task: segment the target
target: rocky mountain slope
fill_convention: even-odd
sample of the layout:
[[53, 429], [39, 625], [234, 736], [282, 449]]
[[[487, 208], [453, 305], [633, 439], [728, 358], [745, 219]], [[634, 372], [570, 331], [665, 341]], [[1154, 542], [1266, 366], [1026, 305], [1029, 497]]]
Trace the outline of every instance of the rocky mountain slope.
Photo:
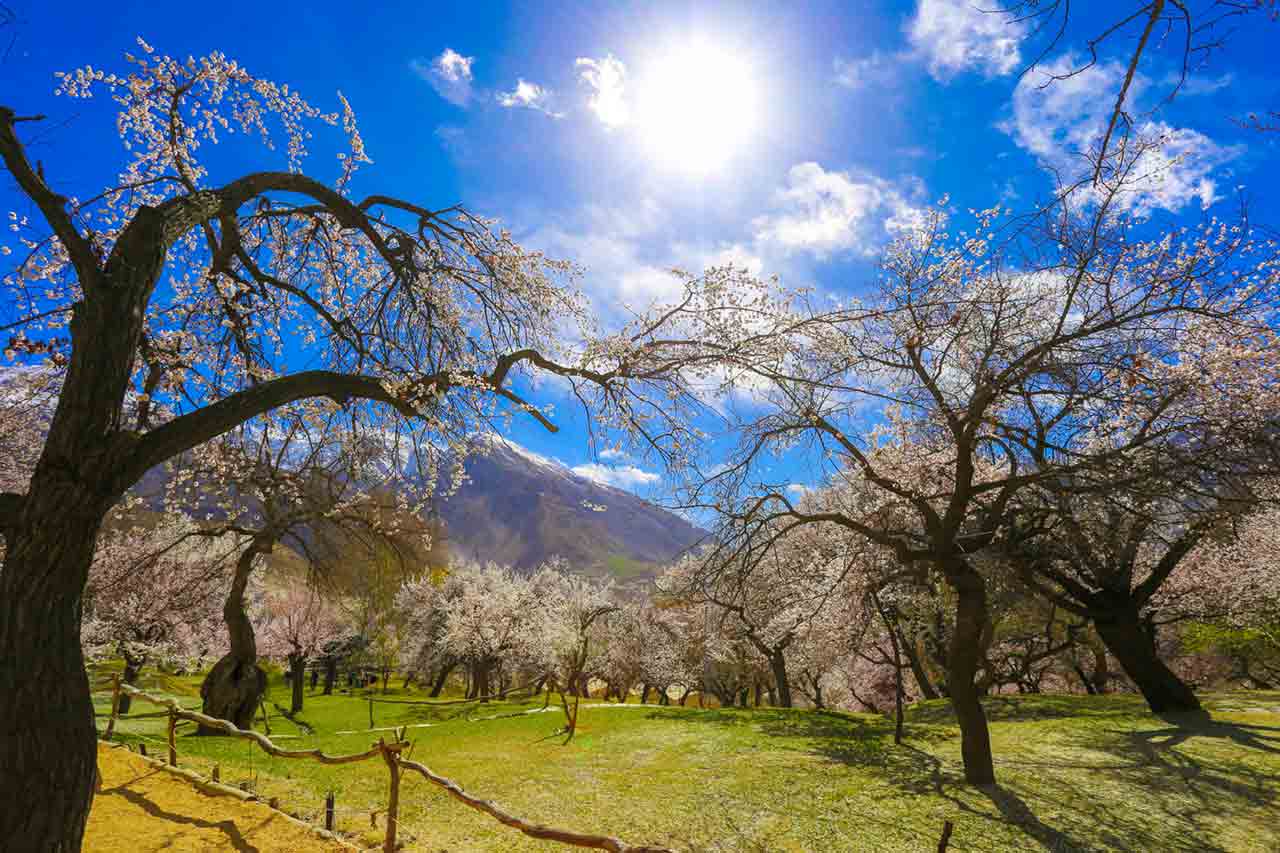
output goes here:
[[437, 509], [447, 526], [448, 546], [454, 556], [507, 563], [528, 570], [555, 554], [565, 558], [573, 568], [595, 574], [610, 574], [622, 581], [643, 579], [699, 541], [706, 533], [684, 519], [633, 494], [580, 476], [560, 463], [532, 453], [512, 443], [496, 439], [486, 453], [470, 456], [464, 465], [470, 480], [455, 494], [439, 502]]

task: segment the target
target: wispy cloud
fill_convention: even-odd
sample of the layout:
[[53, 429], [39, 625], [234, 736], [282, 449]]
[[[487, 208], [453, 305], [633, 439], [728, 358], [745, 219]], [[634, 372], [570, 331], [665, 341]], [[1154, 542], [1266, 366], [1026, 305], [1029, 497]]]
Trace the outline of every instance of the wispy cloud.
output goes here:
[[[1082, 64], [1077, 58], [1066, 54], [1043, 66], [1040, 73], [1060, 77], [1045, 87], [1038, 75], [1025, 77], [1014, 91], [1012, 117], [1005, 127], [1018, 145], [1036, 156], [1046, 168], [1067, 179], [1091, 170], [1085, 156], [1098, 145], [1113, 107], [1113, 100], [1097, 97], [1100, 92], [1116, 92], [1126, 70], [1119, 62], [1098, 63], [1073, 75], [1067, 75]], [[1236, 155], [1235, 149], [1221, 146], [1199, 131], [1173, 126], [1151, 117], [1134, 119], [1130, 136], [1148, 146], [1131, 169], [1130, 190], [1118, 202], [1139, 213], [1159, 209], [1178, 211], [1193, 202], [1206, 207], [1218, 198], [1213, 171]], [[1140, 74], [1135, 76], [1129, 96], [1135, 115], [1141, 115], [1136, 108], [1150, 82]]]
[[927, 64], [930, 75], [945, 82], [961, 72], [978, 71], [989, 77], [1009, 74], [1018, 69], [1021, 62], [1019, 44], [1026, 32], [1026, 25], [1014, 21], [995, 4], [989, 10], [973, 0], [919, 0], [915, 13], [905, 26], [909, 42]]
[[588, 106], [606, 127], [612, 129], [626, 124], [630, 116], [630, 110], [625, 98], [626, 67], [623, 62], [610, 54], [600, 59], [583, 57], [577, 59], [575, 64], [582, 82], [589, 87]]
[[443, 52], [428, 62], [422, 59], [411, 60], [410, 67], [418, 76], [430, 84], [439, 95], [451, 103], [463, 107], [467, 106], [473, 95], [472, 85], [473, 81], [472, 66], [475, 60], [446, 47]]
[[565, 114], [551, 109], [553, 94], [549, 89], [518, 77], [516, 87], [508, 92], [497, 92], [496, 99], [499, 105], [505, 108], [525, 108], [541, 112], [553, 118], [563, 118]]
[[898, 74], [898, 64], [905, 60], [903, 54], [885, 54], [877, 50], [867, 56], [855, 58], [846, 58], [836, 57], [833, 62], [834, 80], [838, 85], [851, 90], [860, 91], [870, 87], [882, 87], [894, 84]]
[[622, 465], [612, 466], [599, 463], [587, 463], [570, 468], [573, 473], [596, 482], [625, 489], [632, 489], [655, 484], [660, 481], [660, 476], [633, 465]]
[[776, 193], [774, 211], [753, 220], [756, 239], [762, 243], [776, 245], [788, 251], [805, 251], [821, 257], [844, 251], [863, 253], [875, 252], [892, 233], [917, 221], [922, 210], [910, 201], [902, 189], [878, 177], [826, 170], [815, 161], [794, 165], [788, 172], [787, 185]]

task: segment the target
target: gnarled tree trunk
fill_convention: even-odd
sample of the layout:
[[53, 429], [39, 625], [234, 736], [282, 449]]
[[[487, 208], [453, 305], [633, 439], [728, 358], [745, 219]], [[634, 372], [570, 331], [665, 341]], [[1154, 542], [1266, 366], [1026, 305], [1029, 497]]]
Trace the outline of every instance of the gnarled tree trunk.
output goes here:
[[[272, 543], [268, 537], [257, 537], [238, 558], [232, 586], [224, 603], [223, 614], [230, 638], [230, 649], [209, 672], [201, 686], [202, 710], [207, 715], [228, 720], [243, 729], [251, 728], [254, 716], [266, 690], [266, 673], [257, 665], [256, 642], [252, 626], [245, 611], [244, 595], [256, 556], [271, 551]], [[220, 731], [200, 726], [200, 734], [224, 734]]]
[[[121, 412], [141, 334], [146, 303], [164, 264], [164, 218], [157, 209], [143, 207], [100, 267], [82, 237], [70, 245], [83, 297], [73, 308], [70, 324], [71, 354], [58, 403], [25, 496], [0, 495], [0, 528], [7, 546], [0, 581], [0, 822], [0, 842], [17, 849], [74, 853], [80, 849], [96, 776], [96, 734], [89, 685], [80, 644], [82, 600], [97, 536], [108, 510], [133, 483], [126, 481], [137, 439], [123, 429]], [[0, 155], [27, 192], [47, 208], [61, 211], [62, 205], [29, 166], [13, 128], [13, 112], [0, 109]], [[71, 233], [75, 227], [60, 212], [55, 218]]]
[[[96, 734], [90, 691], [79, 640], [81, 600], [98, 526], [94, 510], [73, 499], [69, 490], [55, 490], [50, 508], [29, 507], [32, 522], [6, 536], [7, 552], [0, 578], [0, 734], [0, 842], [15, 850], [78, 851], [92, 798], [96, 766]], [[29, 499], [41, 500], [34, 491]]]
[[[122, 682], [135, 687], [139, 676], [147, 658], [135, 658], [123, 652], [124, 664]], [[118, 713], [122, 716], [127, 715], [131, 709], [132, 695], [121, 691], [119, 698]]]
[[1192, 689], [1174, 674], [1157, 654], [1154, 638], [1142, 623], [1137, 605], [1132, 602], [1119, 602], [1110, 607], [1092, 607], [1088, 612], [1103, 643], [1145, 698], [1151, 710], [1155, 713], [1197, 711], [1201, 706]]

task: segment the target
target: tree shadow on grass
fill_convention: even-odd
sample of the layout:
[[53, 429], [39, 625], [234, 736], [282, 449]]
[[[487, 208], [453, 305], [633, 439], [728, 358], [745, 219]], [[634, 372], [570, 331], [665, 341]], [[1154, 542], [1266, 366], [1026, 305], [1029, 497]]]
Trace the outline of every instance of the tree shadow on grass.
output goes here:
[[259, 848], [248, 842], [234, 821], [229, 819], [215, 822], [166, 810], [140, 792], [131, 789], [129, 785], [162, 772], [157, 769], [117, 786], [102, 789], [96, 796], [118, 796], [140, 808], [153, 817], [172, 823], [219, 830], [227, 836], [227, 845], [240, 853], [258, 853]]
[[[1280, 794], [1280, 770], [1260, 770], [1236, 753], [1227, 755], [1213, 749], [1193, 751], [1187, 746], [1194, 737], [1219, 738], [1259, 752], [1260, 757], [1280, 753], [1270, 732], [1275, 727], [1239, 725], [1215, 721], [1204, 712], [1161, 716], [1171, 727], [1152, 729], [1085, 728], [1072, 734], [1074, 744], [1082, 753], [1110, 756], [1112, 760], [1082, 761], [1007, 759], [1000, 764], [1052, 779], [1055, 808], [1073, 812], [1068, 818], [1073, 825], [1091, 828], [1088, 833], [1114, 849], [1135, 849], [1224, 852], [1221, 839], [1214, 836], [1226, 825], [1258, 820], [1257, 810], [1273, 807]], [[1097, 792], [1122, 786], [1139, 794], [1125, 803]]]
[[[1069, 694], [1036, 694], [1014, 695], [997, 694], [983, 697], [982, 704], [989, 722], [1032, 722], [1058, 718], [1117, 718], [1141, 716], [1148, 712], [1141, 697], [1115, 694], [1092, 697]], [[906, 719], [911, 722], [938, 724], [955, 724], [955, 715], [948, 699], [916, 703], [906, 711]]]

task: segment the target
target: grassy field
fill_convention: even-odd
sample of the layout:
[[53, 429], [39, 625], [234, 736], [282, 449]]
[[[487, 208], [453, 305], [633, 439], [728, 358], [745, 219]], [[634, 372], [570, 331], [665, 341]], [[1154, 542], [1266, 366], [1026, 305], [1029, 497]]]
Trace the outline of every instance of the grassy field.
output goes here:
[[[438, 708], [400, 704], [374, 704], [375, 729], [408, 724], [414, 759], [524, 817], [565, 828], [615, 834], [633, 843], [656, 842], [691, 851], [932, 851], [945, 819], [956, 823], [951, 849], [958, 851], [1280, 851], [1280, 693], [1211, 693], [1203, 717], [1156, 717], [1135, 697], [996, 697], [988, 701], [1000, 787], [980, 791], [961, 783], [958, 734], [945, 702], [924, 703], [910, 710], [904, 745], [894, 747], [890, 722], [874, 715], [774, 710], [709, 710], [592, 704], [583, 707], [580, 735], [567, 746], [552, 734], [563, 721], [556, 713], [519, 713], [541, 708], [541, 702]], [[270, 759], [246, 741], [193, 736], [189, 731], [178, 739], [180, 764], [204, 772], [219, 763], [223, 781], [252, 783], [263, 797], [279, 796], [284, 809], [315, 820], [327, 789], [337, 792], [339, 828], [370, 844], [381, 839], [381, 830], [370, 829], [370, 810], [384, 807], [388, 772], [380, 761], [330, 768], [311, 761]], [[566, 849], [526, 838], [457, 803], [414, 774], [402, 785], [402, 838], [416, 851], [522, 851]], [[389, 731], [369, 731], [369, 706], [364, 694], [324, 696], [308, 693], [302, 717], [310, 732], [273, 713], [271, 730], [283, 745], [317, 745], [333, 753], [361, 751]], [[197, 706], [196, 678], [144, 677], [144, 685]], [[118, 727], [126, 741], [152, 739], [149, 752], [161, 746], [163, 719], [128, 719]], [[271, 701], [287, 704], [287, 687], [273, 679]], [[109, 710], [107, 696], [98, 695], [100, 712]], [[393, 691], [387, 698], [422, 698]], [[134, 715], [154, 709], [138, 702]]]

